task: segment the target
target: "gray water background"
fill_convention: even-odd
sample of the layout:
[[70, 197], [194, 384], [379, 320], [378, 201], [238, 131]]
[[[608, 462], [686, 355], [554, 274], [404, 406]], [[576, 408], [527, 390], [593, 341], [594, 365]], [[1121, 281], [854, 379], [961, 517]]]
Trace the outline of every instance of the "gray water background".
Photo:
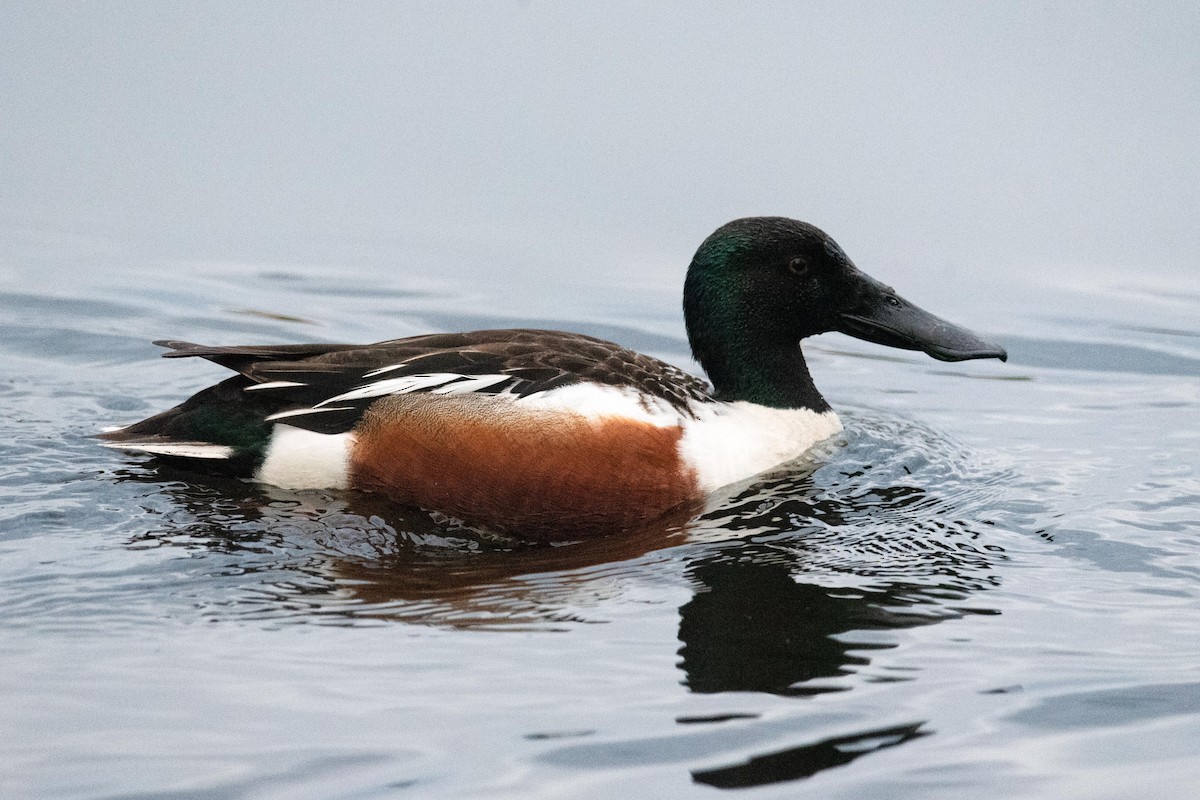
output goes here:
[[[1042, 4], [514, 5], [126, 4], [7, 4], [0, 12], [0, 626], [0, 796], [71, 798], [595, 797], [712, 796], [911, 797], [1196, 798], [1200, 768], [1200, 14], [1193, 5]], [[950, 365], [829, 335], [809, 345], [815, 378], [848, 427], [829, 449], [714, 498], [705, 513], [644, 535], [560, 548], [500, 549], [417, 514], [328, 493], [291, 493], [163, 470], [98, 448], [87, 434], [164, 408], [222, 376], [218, 367], [158, 361], [151, 338], [214, 342], [368, 341], [436, 330], [531, 324], [592, 332], [690, 367], [677, 301], [684, 268], [699, 241], [724, 220], [763, 212], [805, 218], [831, 232], [860, 266], [914, 301], [1005, 343], [1011, 362]]]

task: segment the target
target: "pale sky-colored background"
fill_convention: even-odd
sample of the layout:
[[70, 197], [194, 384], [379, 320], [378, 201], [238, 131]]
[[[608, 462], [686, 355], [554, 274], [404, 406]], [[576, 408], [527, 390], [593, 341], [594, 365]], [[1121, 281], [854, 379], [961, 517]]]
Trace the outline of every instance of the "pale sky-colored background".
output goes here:
[[367, 258], [407, 271], [528, 279], [546, 273], [677, 276], [707, 232], [732, 217], [766, 213], [802, 217], [830, 231], [863, 268], [892, 278], [984, 272], [1000, 277], [1125, 270], [1194, 277], [1200, 261], [1200, 5], [1192, 2], [818, 3], [4, 3], [0, 18], [0, 236], [95, 242], [164, 260], [341, 263]]

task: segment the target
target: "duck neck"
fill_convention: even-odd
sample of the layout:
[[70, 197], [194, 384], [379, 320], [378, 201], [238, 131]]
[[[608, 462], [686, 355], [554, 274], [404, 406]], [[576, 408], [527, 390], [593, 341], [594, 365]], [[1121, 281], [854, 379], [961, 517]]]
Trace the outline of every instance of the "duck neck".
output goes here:
[[724, 401], [744, 401], [773, 408], [804, 408], [820, 413], [832, 410], [813, 383], [802, 351], [798, 343], [786, 344], [726, 347], [716, 351], [696, 352], [696, 356], [712, 381], [718, 399]]

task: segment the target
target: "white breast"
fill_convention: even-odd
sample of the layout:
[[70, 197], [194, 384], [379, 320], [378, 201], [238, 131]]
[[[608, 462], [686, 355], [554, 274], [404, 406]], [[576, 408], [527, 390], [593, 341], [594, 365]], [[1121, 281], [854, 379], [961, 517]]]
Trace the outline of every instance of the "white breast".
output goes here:
[[806, 409], [774, 409], [742, 401], [697, 405], [697, 418], [683, 420], [684, 433], [679, 445], [681, 458], [696, 470], [700, 488], [707, 493], [728, 484], [743, 480], [801, 455], [817, 443], [841, 431], [842, 425], [833, 410], [821, 413]]

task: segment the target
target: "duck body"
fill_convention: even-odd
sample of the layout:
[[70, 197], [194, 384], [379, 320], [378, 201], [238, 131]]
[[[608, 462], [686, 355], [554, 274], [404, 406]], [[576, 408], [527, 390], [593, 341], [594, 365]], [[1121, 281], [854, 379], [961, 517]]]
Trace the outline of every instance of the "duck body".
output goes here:
[[567, 332], [518, 329], [427, 335], [363, 345], [324, 344], [214, 347], [164, 340], [168, 358], [201, 357], [238, 373], [160, 415], [99, 435], [109, 447], [223, 467], [283, 488], [362, 489], [515, 537], [538, 540], [569, 539], [634, 528], [712, 492], [795, 458], [842, 429], [839, 420], [812, 384], [799, 343], [804, 336], [845, 326], [850, 334], [888, 345], [923, 349], [945, 360], [1004, 356], [1003, 351], [904, 302], [916, 314], [897, 314], [890, 289], [857, 272], [834, 242], [814, 227], [783, 218], [753, 218], [728, 224], [709, 237], [695, 256], [685, 284], [685, 317], [693, 352], [713, 380], [712, 386], [672, 365], [600, 339]]
[[676, 367], [609, 342], [578, 334], [539, 330], [491, 330], [468, 333], [423, 336], [359, 346], [210, 347], [167, 340], [168, 357], [202, 357], [240, 373], [161, 415], [104, 435], [111, 447], [175, 458], [226, 462], [259, 481], [290, 489], [363, 489], [382, 493], [398, 501], [459, 517], [493, 530], [535, 539], [626, 529], [797, 456], [842, 428], [833, 411], [769, 408], [746, 401], [716, 401], [708, 384]]

